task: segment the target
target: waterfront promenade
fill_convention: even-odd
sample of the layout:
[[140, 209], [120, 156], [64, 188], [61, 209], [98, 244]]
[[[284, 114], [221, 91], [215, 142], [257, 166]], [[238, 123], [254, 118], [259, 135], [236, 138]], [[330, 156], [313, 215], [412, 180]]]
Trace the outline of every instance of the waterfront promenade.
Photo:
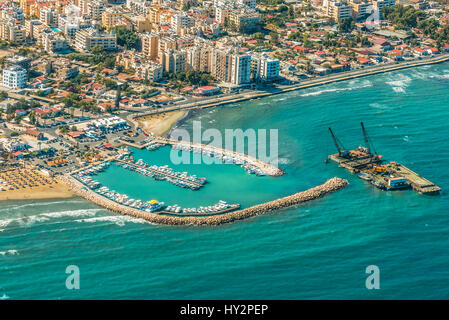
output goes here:
[[293, 206], [325, 196], [327, 194], [335, 192], [347, 186], [348, 182], [347, 180], [336, 177], [329, 179], [323, 184], [295, 194], [248, 208], [218, 215], [195, 217], [189, 216], [183, 217], [177, 216], [161, 215], [157, 213], [152, 213], [125, 206], [111, 200], [96, 193], [69, 175], [67, 174], [61, 177], [61, 178], [71, 189], [75, 193], [83, 198], [111, 211], [139, 218], [155, 224], [178, 225], [218, 225], [248, 218], [269, 212]]

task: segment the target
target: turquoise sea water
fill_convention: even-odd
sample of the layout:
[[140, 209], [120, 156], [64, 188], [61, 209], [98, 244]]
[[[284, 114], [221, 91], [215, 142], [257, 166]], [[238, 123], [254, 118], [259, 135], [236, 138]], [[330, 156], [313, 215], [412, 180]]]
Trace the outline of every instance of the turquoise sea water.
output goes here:
[[[183, 124], [182, 128], [191, 129], [193, 121], [201, 121], [203, 128], [231, 129], [236, 128], [279, 128], [279, 153], [285, 176], [278, 178], [249, 176], [239, 167], [230, 165], [188, 166], [178, 168], [207, 178], [211, 182], [199, 191], [184, 190], [164, 182], [158, 182], [114, 166], [97, 178], [114, 189], [144, 200], [155, 198], [166, 203], [193, 206], [213, 204], [219, 199], [248, 206], [312, 187], [336, 175], [351, 181], [346, 189], [301, 206], [218, 227], [181, 227], [159, 226], [109, 212], [81, 199], [0, 203], [0, 297], [15, 299], [33, 298], [56, 299], [128, 299], [132, 298], [155, 299], [376, 299], [443, 299], [449, 297], [449, 143], [449, 64], [440, 64], [353, 80], [198, 112]], [[363, 142], [359, 121], [364, 121], [376, 149], [388, 160], [399, 161], [442, 187], [442, 195], [434, 197], [424, 196], [411, 191], [382, 192], [332, 163], [324, 164], [323, 159], [335, 150], [327, 130], [330, 125], [346, 147], [356, 147]], [[168, 160], [169, 149], [163, 148], [154, 152], [136, 151], [135, 157], [176, 168]], [[78, 265], [81, 275], [81, 290], [67, 290], [65, 269], [68, 265]], [[367, 290], [365, 269], [369, 264], [380, 267], [380, 290]]]

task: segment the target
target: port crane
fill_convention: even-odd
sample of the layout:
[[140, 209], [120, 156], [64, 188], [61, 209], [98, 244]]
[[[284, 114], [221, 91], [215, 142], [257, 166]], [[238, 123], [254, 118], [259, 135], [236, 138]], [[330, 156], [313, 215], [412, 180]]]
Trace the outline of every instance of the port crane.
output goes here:
[[377, 152], [376, 152], [372, 143], [367, 133], [363, 122], [361, 122], [362, 131], [365, 144], [366, 152], [371, 155], [376, 155], [377, 157]]
[[335, 135], [330, 127], [328, 128], [332, 137], [334, 143], [338, 151], [338, 154], [340, 157], [347, 158], [349, 157], [349, 152], [345, 149], [343, 145]]

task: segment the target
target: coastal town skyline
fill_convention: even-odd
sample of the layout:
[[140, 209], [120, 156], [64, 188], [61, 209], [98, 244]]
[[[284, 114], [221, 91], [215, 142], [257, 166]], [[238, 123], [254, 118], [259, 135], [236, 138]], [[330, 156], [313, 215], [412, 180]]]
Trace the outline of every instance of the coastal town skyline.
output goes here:
[[[404, 0], [3, 0], [0, 5], [0, 211], [5, 210], [5, 217], [0, 216], [0, 236], [42, 222], [61, 217], [58, 212], [30, 214], [20, 206], [64, 206], [64, 217], [77, 218], [75, 222], [122, 221], [115, 226], [122, 226], [131, 221], [149, 227], [179, 226], [180, 231], [205, 228], [262, 223], [280, 218], [282, 212], [300, 212], [300, 216], [341, 198], [359, 199], [362, 190], [372, 198], [396, 197], [429, 205], [431, 198], [444, 206], [446, 182], [436, 174], [432, 163], [401, 157], [393, 145], [412, 142], [420, 133], [416, 122], [430, 116], [411, 112], [399, 120], [403, 105], [415, 110], [410, 100], [416, 95], [416, 103], [425, 100], [435, 87], [435, 97], [443, 97], [449, 53], [449, 7], [444, 1]], [[12, 259], [20, 254], [15, 249], [3, 250], [0, 243], [0, 258]], [[429, 91], [410, 90], [413, 81], [423, 81]], [[352, 148], [344, 148], [340, 132], [350, 136]], [[363, 261], [363, 270], [376, 270], [377, 264]], [[337, 93], [347, 96], [347, 107]], [[417, 191], [412, 197], [407, 189]]]

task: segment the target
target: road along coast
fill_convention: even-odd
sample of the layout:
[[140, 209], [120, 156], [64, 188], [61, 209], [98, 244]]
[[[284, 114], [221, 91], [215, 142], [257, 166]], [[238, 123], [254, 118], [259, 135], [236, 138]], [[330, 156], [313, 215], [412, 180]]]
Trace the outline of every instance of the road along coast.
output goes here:
[[289, 92], [297, 90], [310, 88], [332, 83], [388, 72], [427, 65], [442, 63], [449, 61], [449, 54], [442, 54], [437, 56], [410, 61], [405, 61], [387, 65], [381, 65], [368, 67], [358, 70], [353, 70], [321, 77], [314, 79], [301, 81], [300, 83], [292, 85], [281, 85], [276, 88], [269, 88], [265, 91], [260, 90], [247, 93], [243, 93], [224, 97], [214, 97], [195, 102], [187, 103], [179, 103], [174, 105], [132, 115], [129, 120], [133, 121], [134, 119], [155, 114], [164, 113], [182, 110], [190, 110], [206, 108], [245, 101]]
[[266, 213], [300, 204], [304, 202], [316, 199], [337, 191], [347, 186], [348, 182], [347, 180], [336, 177], [329, 179], [323, 184], [295, 194], [248, 208], [219, 215], [207, 216], [189, 216], [185, 217], [162, 215], [156, 213], [152, 213], [125, 206], [104, 197], [96, 193], [69, 175], [67, 174], [61, 177], [65, 184], [69, 186], [72, 191], [83, 198], [111, 211], [139, 218], [155, 224], [178, 225], [218, 225], [248, 218]]

